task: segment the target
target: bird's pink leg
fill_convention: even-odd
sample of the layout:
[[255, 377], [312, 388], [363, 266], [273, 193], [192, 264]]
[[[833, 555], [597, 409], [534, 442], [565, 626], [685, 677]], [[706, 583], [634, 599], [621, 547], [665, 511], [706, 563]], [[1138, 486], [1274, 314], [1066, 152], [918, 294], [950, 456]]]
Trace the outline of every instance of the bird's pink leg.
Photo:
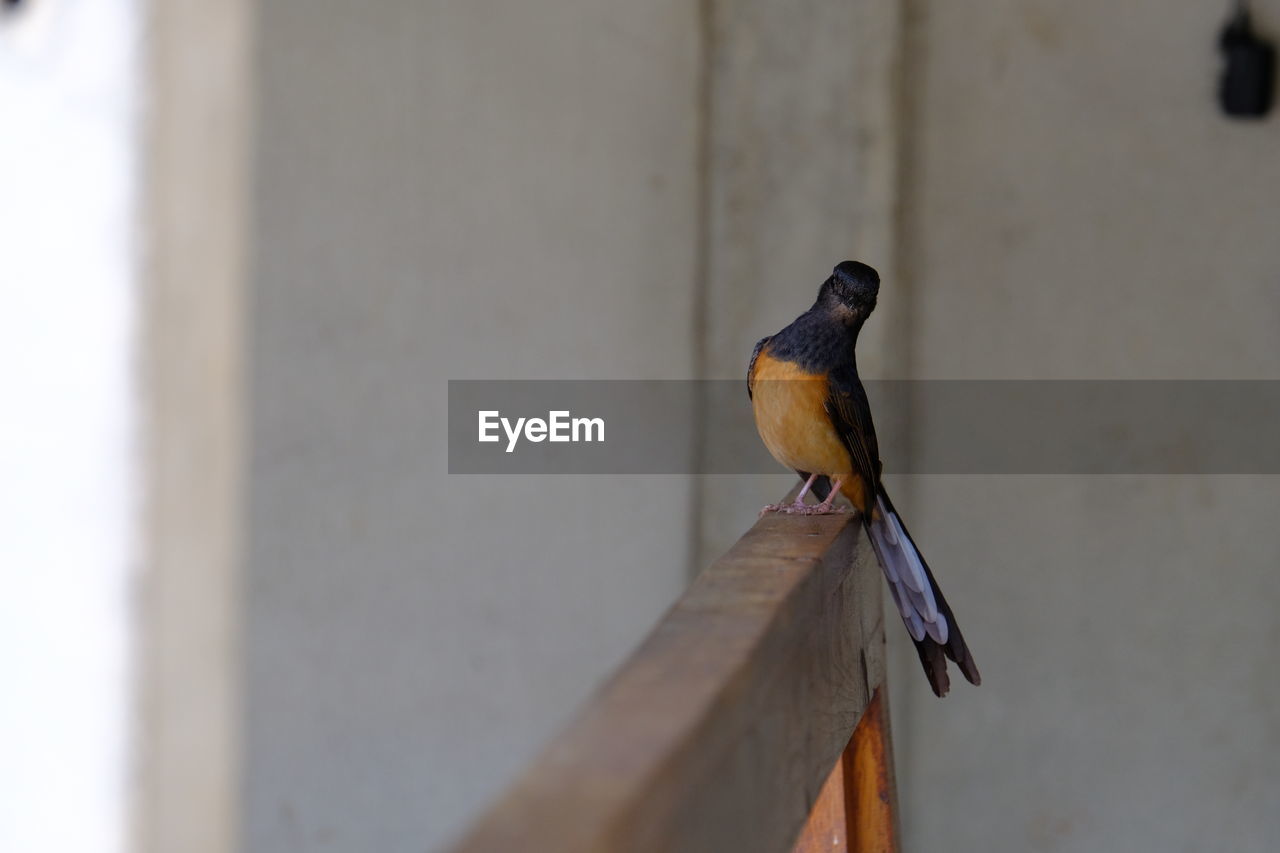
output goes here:
[[798, 505], [803, 504], [803, 500], [805, 496], [809, 491], [815, 482], [819, 474], [815, 473], [816, 474], [811, 474], [795, 498], [794, 504]]
[[815, 507], [806, 507], [807, 512], [805, 514], [821, 515], [826, 514], [838, 514], [846, 512], [846, 508], [839, 506], [835, 506], [834, 502], [839, 496], [842, 480], [838, 478], [832, 482], [831, 490], [827, 498]]
[[820, 474], [814, 473], [807, 480], [793, 502], [788, 504], [773, 504], [765, 506], [759, 513], [760, 517], [769, 512], [780, 512], [790, 514], [809, 514], [813, 513], [813, 508], [804, 503], [804, 498]]

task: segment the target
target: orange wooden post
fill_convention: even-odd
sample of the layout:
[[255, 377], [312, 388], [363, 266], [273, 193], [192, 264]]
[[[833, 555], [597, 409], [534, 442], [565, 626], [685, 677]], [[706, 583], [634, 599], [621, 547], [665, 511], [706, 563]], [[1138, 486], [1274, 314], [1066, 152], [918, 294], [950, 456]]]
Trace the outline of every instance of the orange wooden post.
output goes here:
[[841, 763], [845, 766], [846, 811], [851, 837], [849, 848], [854, 853], [890, 853], [899, 849], [899, 834], [897, 822], [897, 802], [887, 701], [883, 686], [877, 690], [855, 731], [851, 743], [852, 757], [847, 749]]
[[895, 853], [899, 849], [896, 808], [896, 790], [893, 772], [892, 751], [887, 710], [882, 688], [878, 688], [857, 726], [849, 743], [822, 788], [792, 853]]
[[852, 766], [851, 756], [854, 748], [852, 739], [822, 787], [805, 823], [800, 835], [792, 849], [792, 853], [850, 853], [849, 834], [846, 816], [849, 808], [845, 779], [848, 767]]

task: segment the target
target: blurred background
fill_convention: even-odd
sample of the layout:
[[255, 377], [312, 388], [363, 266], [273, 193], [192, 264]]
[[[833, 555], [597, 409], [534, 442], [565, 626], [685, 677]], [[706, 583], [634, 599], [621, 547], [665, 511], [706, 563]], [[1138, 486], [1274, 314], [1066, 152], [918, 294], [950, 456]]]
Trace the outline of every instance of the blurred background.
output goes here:
[[[1280, 126], [1225, 117], [1214, 98], [1228, 3], [884, 0], [436, 2], [24, 0], [0, 10], [0, 211], [8, 317], [5, 505], [6, 671], [14, 673], [0, 788], [24, 793], [0, 820], [0, 849], [102, 849], [340, 851], [433, 849], [456, 837], [639, 641], [699, 569], [728, 547], [793, 477], [466, 477], [447, 474], [447, 380], [739, 378], [755, 341], [800, 314], [836, 261], [858, 257], [882, 271], [881, 302], [859, 345], [864, 376], [901, 379], [1280, 379]], [[1280, 688], [1271, 654], [1280, 642], [1280, 480], [1264, 476], [888, 476], [887, 481], [963, 623], [985, 681], [934, 700], [895, 619], [890, 622], [892, 708], [906, 850], [1269, 850], [1280, 830]], [[1253, 4], [1259, 29], [1280, 34], [1280, 1]]]

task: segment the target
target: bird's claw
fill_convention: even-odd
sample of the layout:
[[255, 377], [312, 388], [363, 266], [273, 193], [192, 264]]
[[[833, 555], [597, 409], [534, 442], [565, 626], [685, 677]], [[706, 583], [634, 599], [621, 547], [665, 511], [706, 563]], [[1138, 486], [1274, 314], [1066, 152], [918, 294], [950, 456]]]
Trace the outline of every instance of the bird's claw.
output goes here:
[[802, 502], [792, 502], [794, 503], [773, 504], [765, 506], [759, 513], [759, 518], [768, 513], [773, 512], [784, 514], [811, 515], [841, 514], [849, 511], [845, 507], [826, 503], [814, 505], [806, 504]]

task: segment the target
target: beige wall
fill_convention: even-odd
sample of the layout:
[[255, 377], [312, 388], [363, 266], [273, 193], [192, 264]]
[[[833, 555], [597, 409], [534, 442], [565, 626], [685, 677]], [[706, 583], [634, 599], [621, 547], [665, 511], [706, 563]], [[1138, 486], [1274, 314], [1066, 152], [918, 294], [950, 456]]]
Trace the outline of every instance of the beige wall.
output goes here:
[[452, 378], [620, 378], [741, 377], [754, 340], [802, 312], [836, 260], [869, 252], [882, 267], [892, 263], [894, 157], [891, 74], [898, 18], [890, 11], [819, 0], [798, 15], [768, 2], [708, 5], [623, 3], [269, 4], [259, 20], [249, 549], [245, 838], [251, 850], [315, 844], [335, 849], [415, 849], [443, 840], [491, 796], [649, 628], [695, 570], [726, 547], [790, 481], [788, 475], [702, 482], [685, 478], [517, 478], [501, 482], [445, 476], [445, 381]]
[[677, 378], [691, 375], [697, 206], [699, 28], [695, 5], [675, 2], [270, 3], [263, 6], [258, 35], [259, 81], [252, 357], [252, 459], [248, 570], [245, 838], [249, 850], [419, 851], [443, 842], [520, 767], [678, 595], [687, 577], [689, 481], [676, 477], [484, 479], [446, 475], [446, 381], [459, 378]]
[[[1275, 377], [1278, 251], [1270, 237], [1280, 181], [1274, 125], [1227, 125], [1212, 108], [1216, 7], [906, 3], [905, 31], [895, 6], [814, 1], [795, 14], [752, 3], [659, 4], [561, 3], [268, 3], [259, 15], [250, 363], [243, 835], [246, 849], [417, 850], [444, 841], [522, 764], [677, 595], [689, 571], [721, 549], [788, 479], [516, 478], [500, 482], [448, 476], [443, 437], [447, 378], [737, 376], [753, 342], [801, 312], [832, 262], [859, 255], [887, 272], [883, 301], [863, 346], [867, 373], [887, 377]], [[890, 480], [966, 628], [988, 683], [932, 700], [913, 660], [899, 661], [894, 692], [905, 831], [911, 849], [1205, 849], [1226, 832], [1240, 849], [1274, 834], [1275, 690], [1264, 651], [1274, 644], [1276, 481], [1262, 478], [915, 478]]]
[[[1275, 239], [1280, 190], [1280, 125], [1228, 123], [1216, 111], [1214, 37], [1227, 5], [1094, 2], [911, 3], [905, 54], [910, 58], [902, 258], [912, 294], [910, 374], [930, 378], [1280, 378], [1280, 244]], [[1280, 482], [1264, 477], [916, 477], [899, 481], [914, 532], [921, 537], [982, 667], [985, 685], [935, 702], [910, 670], [900, 673], [899, 778], [905, 805], [903, 824], [910, 849], [1002, 850], [1269, 850], [1280, 832], [1277, 715], [1280, 693], [1273, 677], [1280, 553], [1274, 534]], [[1262, 20], [1275, 26], [1280, 5], [1261, 3]]]

